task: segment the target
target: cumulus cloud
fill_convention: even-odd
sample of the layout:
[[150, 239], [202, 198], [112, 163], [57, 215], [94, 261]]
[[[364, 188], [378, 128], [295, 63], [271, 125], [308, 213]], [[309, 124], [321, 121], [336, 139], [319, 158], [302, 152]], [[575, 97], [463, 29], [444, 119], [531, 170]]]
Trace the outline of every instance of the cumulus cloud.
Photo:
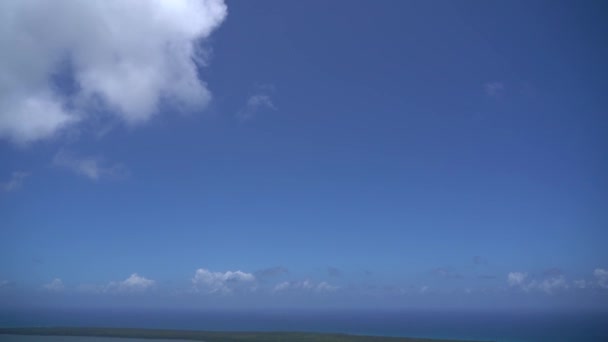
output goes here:
[[247, 285], [251, 285], [256, 280], [254, 274], [243, 272], [239, 270], [235, 271], [219, 272], [214, 272], [201, 268], [196, 270], [192, 282], [195, 290], [210, 293], [219, 293], [226, 294], [242, 288]]
[[510, 272], [507, 277], [507, 280], [510, 286], [519, 286], [523, 285], [526, 278], [527, 278], [527, 274], [526, 273], [518, 272]]
[[12, 173], [10, 178], [8, 181], [0, 183], [0, 191], [9, 192], [14, 191], [20, 188], [24, 181], [27, 176], [29, 176], [29, 172], [17, 171]]
[[49, 291], [54, 292], [58, 292], [63, 291], [65, 287], [61, 279], [57, 278], [54, 278], [50, 283], [43, 285], [43, 288]]
[[608, 288], [608, 270], [602, 269], [603, 268], [598, 268], [594, 270], [594, 275], [597, 281], [598, 286], [602, 288]]
[[[203, 109], [212, 97], [204, 81], [199, 79], [197, 66], [206, 65], [208, 55], [200, 44], [221, 24], [228, 12], [223, 0], [148, 0], [144, 1], [94, 0], [83, 1], [71, 0], [42, 1], [36, 0], [5, 0], [0, 3], [0, 41], [3, 57], [0, 61], [0, 136], [17, 143], [26, 143], [55, 136], [60, 131], [90, 118], [90, 112], [102, 108], [101, 112], [118, 118], [128, 124], [142, 123], [157, 113], [161, 102], [173, 103], [182, 107]], [[252, 102], [264, 103], [263, 98]], [[61, 83], [73, 83], [69, 87]]]
[[258, 85], [254, 94], [249, 97], [246, 102], [244, 107], [237, 113], [237, 118], [242, 121], [246, 121], [252, 119], [255, 115], [264, 110], [275, 110], [277, 109], [270, 95], [274, 92], [274, 86], [268, 85]]
[[106, 178], [117, 179], [126, 177], [129, 173], [127, 168], [123, 164], [117, 163], [112, 164], [107, 162], [102, 158], [98, 157], [77, 157], [65, 151], [62, 150], [57, 153], [53, 159], [53, 165], [69, 170], [77, 174], [88, 178], [92, 180], [98, 180], [101, 178]]
[[327, 292], [336, 291], [338, 288], [337, 286], [333, 286], [326, 282], [315, 283], [307, 279], [302, 281], [288, 281], [282, 282], [278, 284], [274, 287], [274, 292], [281, 292], [297, 290], [302, 291]]
[[133, 273], [126, 279], [122, 281], [115, 281], [111, 282], [105, 287], [104, 292], [124, 293], [141, 292], [145, 291], [155, 285], [155, 281], [144, 277], [137, 274], [138, 273]]

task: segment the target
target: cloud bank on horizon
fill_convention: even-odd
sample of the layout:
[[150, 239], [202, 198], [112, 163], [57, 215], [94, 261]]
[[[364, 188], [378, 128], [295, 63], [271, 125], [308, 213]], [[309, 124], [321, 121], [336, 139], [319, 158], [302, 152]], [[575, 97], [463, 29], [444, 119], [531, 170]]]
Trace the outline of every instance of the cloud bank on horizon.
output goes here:
[[[111, 281], [105, 284], [81, 284], [69, 286], [58, 276], [39, 288], [49, 295], [71, 293], [95, 295], [119, 295], [123, 296], [142, 295], [153, 290], [154, 296], [194, 296], [224, 298], [234, 297], [255, 299], [270, 296], [292, 295], [309, 297], [321, 296], [327, 298], [353, 295], [379, 299], [384, 297], [397, 298], [402, 297], [411, 299], [410, 295], [435, 296], [443, 296], [456, 293], [462, 293], [467, 295], [495, 293], [530, 294], [536, 292], [551, 297], [584, 291], [590, 294], [608, 291], [608, 270], [598, 267], [585, 279], [569, 280], [562, 274], [542, 274], [535, 276], [522, 272], [508, 272], [503, 284], [499, 282], [490, 287], [469, 286], [463, 287], [457, 283], [452, 283], [448, 288], [425, 285], [373, 285], [362, 283], [355, 284], [348, 282], [330, 282], [306, 278], [299, 280], [295, 277], [287, 276], [282, 267], [275, 267], [254, 272], [247, 272], [239, 270], [213, 271], [203, 268], [196, 269], [191, 280], [191, 287], [180, 288], [179, 285], [168, 285], [153, 279], [134, 273], [122, 281]], [[14, 293], [16, 288], [8, 285], [15, 282], [3, 280], [0, 285], [0, 297]], [[272, 279], [281, 274], [284, 278], [265, 281], [266, 275], [272, 269]], [[281, 269], [280, 273], [274, 272]]]
[[208, 54], [200, 45], [224, 20], [228, 9], [222, 0], [183, 1], [122, 1], [118, 0], [86, 1], [62, 0], [56, 1], [8, 0], [0, 2], [0, 49], [4, 52], [0, 63], [0, 137], [18, 144], [25, 144], [53, 137], [65, 130], [92, 119], [96, 115], [110, 116], [130, 125], [141, 124], [157, 114], [161, 103], [168, 103], [191, 110], [203, 110], [211, 99], [211, 94], [204, 81], [199, 78], [197, 68], [208, 63]]

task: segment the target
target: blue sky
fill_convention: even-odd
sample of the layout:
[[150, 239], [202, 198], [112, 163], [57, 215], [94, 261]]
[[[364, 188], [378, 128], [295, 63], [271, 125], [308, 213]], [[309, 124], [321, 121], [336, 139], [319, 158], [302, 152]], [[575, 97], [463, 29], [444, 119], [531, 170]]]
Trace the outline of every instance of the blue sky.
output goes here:
[[10, 306], [98, 306], [109, 305], [214, 308], [241, 307], [511, 307], [608, 307], [608, 161], [606, 157], [608, 61], [606, 6], [603, 2], [519, 1], [353, 1], [175, 2], [102, 2], [94, 7], [88, 3], [8, 1], [0, 5], [2, 51], [10, 50], [0, 69], [0, 213], [0, 303]]

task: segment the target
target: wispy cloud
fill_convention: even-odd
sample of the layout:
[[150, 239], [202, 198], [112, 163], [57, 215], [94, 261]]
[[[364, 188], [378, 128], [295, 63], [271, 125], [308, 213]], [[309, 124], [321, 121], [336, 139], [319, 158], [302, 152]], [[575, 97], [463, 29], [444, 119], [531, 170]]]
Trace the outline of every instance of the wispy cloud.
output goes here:
[[481, 256], [473, 256], [472, 260], [475, 265], [486, 265], [487, 263], [487, 259]]
[[250, 120], [256, 116], [259, 113], [265, 110], [267, 111], [269, 110], [273, 111], [277, 109], [270, 95], [274, 92], [274, 86], [266, 85], [258, 85], [254, 94], [249, 96], [244, 106], [237, 114], [237, 118], [242, 121]]
[[597, 281], [598, 286], [602, 288], [608, 288], [608, 270], [600, 268], [598, 268], [594, 270], [594, 275]]
[[51, 281], [51, 282], [44, 285], [43, 284], [43, 288], [49, 291], [54, 292], [60, 292], [64, 290], [66, 288], [65, 287], [61, 279], [57, 278], [56, 278]]
[[15, 285], [14, 282], [7, 280], [0, 280], [0, 290], [11, 288]]
[[574, 287], [577, 288], [582, 289], [586, 289], [589, 285], [589, 283], [585, 280], [583, 279], [579, 279], [581, 280], [575, 280], [573, 283]]
[[53, 165], [69, 170], [77, 174], [88, 178], [92, 180], [98, 180], [102, 178], [117, 179], [121, 179], [127, 177], [129, 173], [128, 169], [121, 163], [116, 163], [112, 164], [107, 162], [102, 158], [98, 157], [77, 157], [63, 150], [62, 150], [57, 153], [53, 159]]
[[552, 294], [556, 291], [562, 289], [567, 289], [569, 286], [565, 280], [564, 276], [560, 275], [561, 276], [554, 276], [544, 280], [540, 281], [534, 281], [529, 284], [528, 288], [532, 289], [533, 288], [537, 288], [542, 291], [548, 294]]
[[593, 271], [593, 279], [577, 279], [569, 283], [560, 268], [552, 268], [542, 272], [542, 276], [532, 277], [526, 273], [520, 272], [510, 272], [507, 276], [507, 281], [510, 287], [521, 289], [526, 292], [535, 291], [541, 291], [550, 295], [554, 293], [572, 288], [581, 290], [586, 289], [608, 289], [608, 270], [598, 268]]
[[297, 291], [302, 291], [325, 292], [331, 292], [335, 291], [340, 288], [330, 284], [326, 282], [315, 283], [307, 279], [302, 281], [288, 281], [282, 282], [278, 284], [274, 287], [274, 292]]
[[553, 271], [545, 274], [544, 279], [534, 279], [527, 281], [529, 277], [527, 273], [519, 272], [510, 272], [507, 276], [507, 281], [509, 286], [518, 288], [526, 291], [539, 290], [548, 294], [552, 294], [556, 291], [569, 288], [569, 286], [564, 276]]
[[442, 267], [440, 267], [433, 270], [432, 269], [432, 274], [433, 274], [440, 277], [447, 278], [456, 279], [460, 279], [464, 277], [459, 273], [450, 268]]
[[342, 276], [342, 272], [340, 269], [331, 266], [327, 268], [327, 274], [332, 277], [340, 277]]
[[278, 276], [289, 273], [288, 269], [282, 266], [275, 266], [277, 267], [272, 267], [256, 271], [255, 274], [256, 277], [264, 278], [267, 277], [273, 277]]
[[543, 275], [549, 277], [555, 277], [563, 275], [563, 271], [561, 269], [553, 267], [554, 268], [550, 268], [543, 271]]
[[505, 87], [504, 83], [496, 81], [485, 83], [483, 87], [485, 92], [487, 96], [495, 98], [499, 98], [504, 95]]
[[0, 183], [0, 190], [5, 192], [9, 192], [14, 191], [20, 188], [22, 185], [25, 179], [29, 176], [29, 172], [18, 171], [14, 171], [11, 175], [10, 179], [8, 181]]
[[512, 286], [519, 286], [523, 285], [527, 277], [527, 274], [522, 272], [509, 272], [507, 276], [507, 280], [509, 285]]
[[[0, 2], [0, 21], [7, 23], [0, 32], [0, 48], [3, 52], [0, 62], [0, 89], [4, 89], [0, 101], [0, 137], [22, 144], [54, 137], [61, 131], [93, 118], [88, 109], [101, 106], [106, 110], [96, 111], [109, 118], [116, 118], [130, 125], [146, 122], [157, 113], [161, 99], [168, 99], [180, 106], [200, 110], [206, 107], [211, 98], [210, 92], [200, 78], [196, 67], [206, 65], [208, 58], [200, 42], [208, 37], [223, 21], [227, 14], [227, 8], [223, 0], [185, 1], [164, 1], [158, 0], [136, 1], [104, 0], [70, 1], [52, 1], [21, 0]], [[59, 73], [70, 73], [60, 76], [72, 79], [75, 84], [71, 93], [57, 86], [52, 78]], [[67, 71], [61, 68], [66, 65], [70, 66]], [[39, 16], [44, 12], [44, 20]]]
[[494, 275], [488, 274], [482, 274], [478, 276], [479, 279], [490, 280], [498, 278]]

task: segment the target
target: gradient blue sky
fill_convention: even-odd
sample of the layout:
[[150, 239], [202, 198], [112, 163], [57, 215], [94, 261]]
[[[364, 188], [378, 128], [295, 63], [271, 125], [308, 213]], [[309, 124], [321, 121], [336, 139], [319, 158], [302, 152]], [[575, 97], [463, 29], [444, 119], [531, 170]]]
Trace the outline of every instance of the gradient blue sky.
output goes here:
[[[222, 9], [222, 2], [209, 2], [196, 17], [167, 16], [169, 22], [211, 23], [197, 37], [141, 17], [137, 2], [129, 2], [130, 20], [109, 10], [108, 18], [117, 22], [117, 30], [95, 37], [95, 20], [75, 21], [63, 9], [86, 12], [88, 6], [67, 1], [47, 2], [45, 12], [75, 29], [46, 28], [27, 1], [2, 4], [12, 20], [0, 29], [2, 49], [14, 51], [0, 71], [13, 70], [16, 77], [0, 80], [0, 303], [9, 306], [96, 306], [109, 305], [213, 308], [242, 307], [498, 307], [516, 305], [545, 308], [557, 305], [608, 308], [608, 83], [607, 4], [601, 1], [254, 1], [226, 2], [227, 14], [209, 13], [211, 7]], [[51, 118], [48, 107], [26, 107], [39, 94], [47, 94], [62, 112]], [[15, 65], [22, 61], [40, 61], [20, 69]], [[129, 70], [142, 80], [130, 84]], [[129, 69], [120, 69], [122, 59], [131, 62]], [[194, 47], [183, 55], [176, 47]], [[103, 8], [88, 14], [103, 17]]]

